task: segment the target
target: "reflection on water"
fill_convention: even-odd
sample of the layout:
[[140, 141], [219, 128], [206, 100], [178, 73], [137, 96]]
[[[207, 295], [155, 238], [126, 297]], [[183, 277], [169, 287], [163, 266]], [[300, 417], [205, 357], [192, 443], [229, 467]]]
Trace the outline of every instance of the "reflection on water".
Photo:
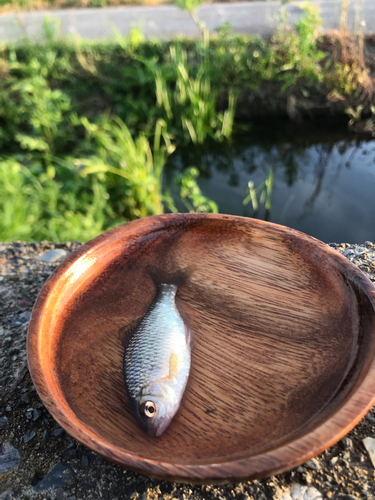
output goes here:
[[[167, 172], [167, 183], [172, 178], [173, 172], [195, 164], [201, 171], [199, 184], [204, 194], [217, 202], [220, 212], [262, 218], [300, 230], [326, 242], [354, 242], [375, 241], [375, 141], [349, 135], [345, 129], [335, 132], [321, 129], [317, 131], [288, 130], [281, 124], [261, 128], [236, 137], [231, 143], [214, 144], [208, 143], [200, 147], [190, 147], [178, 151], [171, 156]], [[248, 184], [252, 180], [255, 188], [265, 182], [270, 173], [273, 169], [273, 183], [271, 197], [271, 207], [268, 212], [258, 195], [259, 209], [256, 213], [251, 202], [244, 206], [243, 201], [249, 193]]]

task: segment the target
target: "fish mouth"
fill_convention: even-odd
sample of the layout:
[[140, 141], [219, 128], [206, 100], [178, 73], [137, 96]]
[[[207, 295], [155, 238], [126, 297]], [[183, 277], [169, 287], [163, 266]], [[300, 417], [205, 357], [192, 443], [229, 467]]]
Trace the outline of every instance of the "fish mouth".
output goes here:
[[157, 437], [161, 436], [168, 427], [170, 424], [172, 420], [172, 418], [163, 417], [159, 417], [159, 419], [158, 420], [154, 420], [148, 419], [147, 421], [143, 421], [143, 426], [149, 436], [156, 437]]
[[152, 427], [147, 427], [146, 425], [145, 429], [148, 435], [152, 437], [158, 437], [160, 436], [162, 432], [158, 432], [158, 431], [157, 427], [156, 429]]

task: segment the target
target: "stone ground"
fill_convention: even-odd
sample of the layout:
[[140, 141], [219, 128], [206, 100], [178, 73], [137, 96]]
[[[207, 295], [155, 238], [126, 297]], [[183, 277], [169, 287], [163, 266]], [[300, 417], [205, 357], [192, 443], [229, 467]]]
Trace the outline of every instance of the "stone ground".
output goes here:
[[[375, 500], [375, 406], [366, 416], [344, 439], [314, 459], [288, 472], [267, 479], [224, 486], [203, 486], [185, 485], [146, 478], [107, 461], [76, 441], [61, 429], [45, 409], [36, 392], [29, 375], [26, 360], [26, 334], [31, 311], [37, 295], [45, 281], [65, 256], [79, 246], [78, 241], [61, 244], [16, 242], [12, 244], [0, 244], [0, 491], [0, 500], [25, 499], [89, 500], [94, 499], [128, 499], [151, 500], [194, 499], [283, 500], [356, 499]], [[331, 244], [356, 264], [375, 282], [375, 245], [369, 242], [360, 245]]]

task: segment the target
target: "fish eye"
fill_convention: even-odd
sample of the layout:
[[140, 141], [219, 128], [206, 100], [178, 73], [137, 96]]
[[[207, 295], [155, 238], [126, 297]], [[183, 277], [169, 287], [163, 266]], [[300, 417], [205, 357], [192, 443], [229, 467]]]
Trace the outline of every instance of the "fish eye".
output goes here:
[[156, 404], [152, 401], [147, 401], [143, 406], [143, 412], [145, 416], [151, 418], [155, 416], [156, 414], [156, 409], [157, 411]]

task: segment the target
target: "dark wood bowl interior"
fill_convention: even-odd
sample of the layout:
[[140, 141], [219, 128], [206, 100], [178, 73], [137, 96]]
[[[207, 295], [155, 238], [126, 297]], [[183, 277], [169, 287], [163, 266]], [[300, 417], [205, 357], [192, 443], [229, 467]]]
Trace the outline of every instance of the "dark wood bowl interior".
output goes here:
[[[44, 286], [33, 312], [28, 341], [29, 365], [37, 390], [52, 414], [69, 433], [103, 455], [136, 470], [161, 477], [195, 482], [226, 481], [263, 476], [297, 465], [342, 437], [364, 414], [375, 398], [375, 287], [355, 266], [331, 248], [303, 234], [280, 226], [238, 217], [193, 214], [152, 217], [121, 226], [104, 234], [83, 246], [65, 261]], [[122, 370], [123, 354], [122, 329], [146, 313], [155, 295], [155, 287], [147, 269], [150, 265], [167, 275], [187, 267], [194, 270], [177, 294], [195, 311], [191, 374], [181, 407], [167, 431], [160, 438], [151, 438], [140, 429], [132, 414], [125, 388]]]

